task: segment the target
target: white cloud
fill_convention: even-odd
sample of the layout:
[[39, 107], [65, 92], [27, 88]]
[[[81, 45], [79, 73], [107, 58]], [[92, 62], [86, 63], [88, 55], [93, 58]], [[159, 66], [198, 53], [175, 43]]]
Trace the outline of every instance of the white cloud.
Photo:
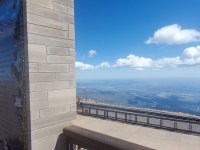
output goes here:
[[200, 46], [196, 46], [198, 47], [190, 47], [185, 49], [183, 53], [186, 58], [190, 58], [195, 59], [200, 57]]
[[170, 58], [164, 58], [157, 60], [154, 61], [154, 66], [151, 67], [159, 68], [174, 67], [178, 67], [176, 66], [182, 65], [183, 62], [182, 61], [180, 57], [174, 57]]
[[111, 67], [109, 63], [110, 62], [103, 62], [98, 65], [94, 66], [96, 65], [86, 64], [82, 62], [76, 62], [76, 68], [82, 70], [90, 70], [102, 68], [110, 68]]
[[90, 50], [88, 53], [88, 57], [91, 57], [97, 54], [96, 50]]
[[111, 67], [109, 63], [110, 62], [102, 62], [102, 63], [96, 66], [96, 68], [110, 68]]
[[183, 53], [183, 59], [184, 57], [183, 64], [186, 65], [200, 65], [200, 46], [195, 46], [197, 47], [190, 47], [185, 49]]
[[173, 25], [166, 26], [159, 29], [154, 33], [153, 37], [149, 37], [147, 41], [144, 43], [149, 44], [166, 44], [170, 45], [175, 44], [184, 44], [193, 42], [197, 42], [200, 41], [200, 32], [194, 29], [182, 29], [182, 27], [181, 26], [177, 24], [173, 24]]
[[94, 69], [94, 66], [89, 64], [87, 64], [80, 62], [76, 62], [76, 67], [77, 69], [86, 70], [90, 70]]
[[136, 68], [136, 70], [140, 71], [144, 71], [144, 68]]
[[103, 62], [98, 65], [85, 64], [85, 63], [80, 62], [76, 62], [76, 68], [83, 70], [89, 70], [102, 68], [121, 67], [129, 67], [134, 68], [137, 70], [143, 70], [149, 68], [155, 69], [164, 68], [172, 68], [185, 66], [189, 67], [193, 66], [200, 65], [200, 44], [199, 46], [186, 48], [183, 52], [181, 56], [173, 57], [168, 57], [154, 60], [150, 58], [142, 57], [131, 54], [129, 55], [125, 58], [120, 58], [112, 65], [108, 62]]
[[146, 68], [171, 68], [184, 66], [188, 66], [200, 65], [200, 46], [195, 46], [197, 47], [192, 47], [186, 48], [183, 52], [182, 56], [174, 57], [168, 57], [155, 60], [154, 60], [150, 58], [141, 57], [133, 55], [129, 55], [125, 58], [121, 58], [117, 60], [115, 65], [113, 66], [116, 67], [122, 67], [126, 66], [134, 68], [138, 70], [143, 70]]
[[152, 61], [153, 63], [152, 59], [143, 57], [141, 57], [133, 55], [129, 55], [125, 58], [121, 58], [116, 61], [116, 63], [115, 67], [120, 67], [127, 66], [135, 68], [145, 68], [153, 66], [152, 65]]

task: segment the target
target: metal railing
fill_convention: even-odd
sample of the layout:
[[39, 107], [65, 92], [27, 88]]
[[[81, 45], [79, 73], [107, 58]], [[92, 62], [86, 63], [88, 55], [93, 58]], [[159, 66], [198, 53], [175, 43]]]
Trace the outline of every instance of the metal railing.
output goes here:
[[70, 126], [66, 128], [64, 128], [64, 136], [66, 137], [67, 143], [67, 150], [152, 150], [152, 149], [145, 147], [132, 143], [119, 139], [99, 133], [89, 130], [75, 126]]
[[193, 134], [200, 135], [200, 119], [192, 117], [188, 117], [184, 116], [176, 115], [155, 111], [142, 110], [134, 109], [124, 107], [110, 106], [106, 105], [90, 104], [78, 103], [77, 106], [77, 111], [79, 114], [96, 117], [105, 119], [118, 121], [133, 124], [143, 125], [146, 126], [158, 128], [174, 131], [181, 132], [189, 134]]

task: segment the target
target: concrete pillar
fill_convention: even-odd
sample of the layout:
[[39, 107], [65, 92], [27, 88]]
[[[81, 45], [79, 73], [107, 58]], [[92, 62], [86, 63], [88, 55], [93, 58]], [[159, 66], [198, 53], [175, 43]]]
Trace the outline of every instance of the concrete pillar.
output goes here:
[[29, 110], [30, 126], [30, 135], [29, 144], [31, 150], [59, 150], [63, 149], [59, 143], [59, 142], [63, 128], [69, 125], [76, 115], [76, 97], [75, 66], [75, 48], [74, 25], [74, 0], [24, 0], [24, 7], [25, 35], [25, 50], [26, 56], [25, 60], [27, 68], [26, 69], [27, 76], [26, 80], [27, 84], [26, 86], [27, 90], [26, 92]]

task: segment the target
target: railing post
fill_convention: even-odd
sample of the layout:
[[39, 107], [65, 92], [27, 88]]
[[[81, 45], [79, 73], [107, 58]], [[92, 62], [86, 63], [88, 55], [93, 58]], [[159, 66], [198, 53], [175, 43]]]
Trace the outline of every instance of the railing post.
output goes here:
[[96, 109], [96, 116], [98, 116], [98, 109]]
[[147, 116], [147, 124], [149, 127], [149, 116]]
[[104, 110], [104, 118], [107, 119], [107, 110]]
[[82, 107], [82, 115], [83, 113], [83, 105]]
[[91, 108], [89, 106], [89, 117], [91, 114]]
[[127, 113], [125, 113], [125, 122], [127, 122]]
[[174, 121], [174, 129], [177, 129], [177, 123], [178, 122]]
[[137, 115], [135, 115], [135, 122], [137, 125]]
[[189, 131], [192, 131], [192, 125], [193, 124], [189, 123]]
[[161, 117], [160, 122], [160, 127], [163, 127], [163, 121]]

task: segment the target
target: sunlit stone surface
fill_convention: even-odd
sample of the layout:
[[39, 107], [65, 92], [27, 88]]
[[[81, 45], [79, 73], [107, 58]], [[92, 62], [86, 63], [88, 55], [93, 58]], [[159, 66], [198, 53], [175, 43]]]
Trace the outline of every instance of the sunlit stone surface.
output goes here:
[[82, 116], [78, 115], [76, 120], [73, 123], [74, 125], [94, 131], [100, 133], [114, 137], [131, 142], [137, 144], [151, 148], [159, 150], [190, 150], [188, 149], [195, 150], [199, 150], [200, 144], [200, 138], [199, 136], [183, 134], [181, 133], [173, 132], [146, 127], [122, 123], [100, 119], [94, 118], [95, 117], [90, 117]]
[[30, 112], [31, 130], [31, 150], [63, 150], [65, 145], [60, 141], [62, 140], [61, 135], [63, 128], [71, 124], [71, 120], [75, 118], [76, 114], [75, 99], [76, 95], [75, 76], [75, 71], [74, 67], [75, 59], [75, 45], [74, 22], [74, 0], [26, 0], [24, 6], [26, 10], [25, 16], [27, 21], [27, 57], [26, 61], [27, 65], [27, 75], [30, 77], [27, 81], [29, 90], [26, 91], [29, 96], [30, 102]]

